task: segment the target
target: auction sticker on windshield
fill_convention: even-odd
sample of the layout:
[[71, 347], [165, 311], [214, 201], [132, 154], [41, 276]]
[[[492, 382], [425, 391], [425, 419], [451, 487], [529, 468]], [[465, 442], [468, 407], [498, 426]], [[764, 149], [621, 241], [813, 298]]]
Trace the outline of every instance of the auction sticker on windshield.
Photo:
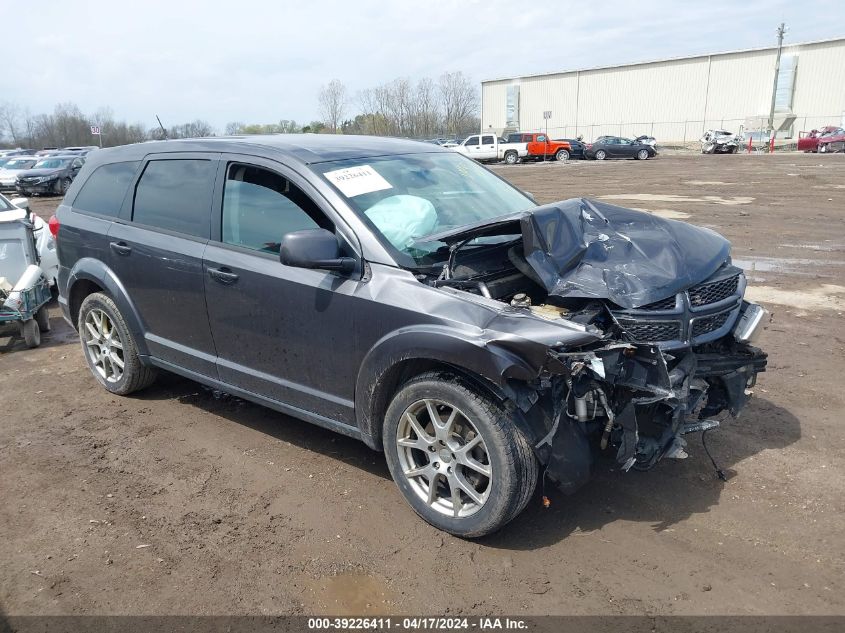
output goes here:
[[392, 188], [392, 185], [388, 182], [369, 165], [361, 165], [361, 166], [346, 168], [324, 173], [324, 176], [346, 196], [350, 198], [360, 195]]

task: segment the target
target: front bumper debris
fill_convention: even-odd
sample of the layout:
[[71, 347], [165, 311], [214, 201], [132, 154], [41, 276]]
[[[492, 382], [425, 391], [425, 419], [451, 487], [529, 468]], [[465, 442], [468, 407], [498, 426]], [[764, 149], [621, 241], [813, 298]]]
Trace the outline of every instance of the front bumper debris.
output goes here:
[[564, 403], [559, 409], [552, 432], [537, 445], [537, 449], [546, 451], [547, 474], [566, 492], [574, 492], [589, 479], [592, 462], [604, 453], [614, 456], [621, 470], [648, 470], [665, 457], [685, 458], [683, 435], [715, 428], [718, 424], [711, 417], [723, 411], [738, 415], [745, 405], [758, 373], [765, 371], [767, 355], [759, 349], [728, 336], [717, 345], [666, 351], [656, 345], [615, 343], [587, 352], [558, 352], [550, 349], [550, 364], [559, 369], [564, 383]]

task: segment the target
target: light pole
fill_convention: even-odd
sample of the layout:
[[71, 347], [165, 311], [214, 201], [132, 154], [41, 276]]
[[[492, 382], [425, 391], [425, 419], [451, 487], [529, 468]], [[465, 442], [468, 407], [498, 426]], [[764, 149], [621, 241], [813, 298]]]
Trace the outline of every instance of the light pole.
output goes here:
[[785, 23], [781, 23], [777, 30], [778, 39], [778, 43], [775, 66], [772, 93], [768, 123], [768, 129], [770, 136], [773, 134], [774, 128], [774, 117], [776, 102], [776, 95], [778, 84], [778, 79], [782, 49], [784, 35], [786, 31]]

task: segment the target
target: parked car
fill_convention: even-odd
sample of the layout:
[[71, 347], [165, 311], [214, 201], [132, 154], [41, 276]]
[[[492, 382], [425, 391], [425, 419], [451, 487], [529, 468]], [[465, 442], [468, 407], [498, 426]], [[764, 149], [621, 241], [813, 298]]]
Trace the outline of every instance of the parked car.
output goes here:
[[655, 137], [648, 135], [641, 135], [634, 139], [635, 142], [651, 146], [657, 153], [658, 151], [657, 142]]
[[610, 136], [600, 136], [591, 144], [587, 144], [585, 148], [585, 157], [590, 159], [601, 160], [616, 158], [633, 158], [639, 160], [646, 160], [655, 156], [656, 152], [652, 146], [634, 141], [626, 138]]
[[34, 155], [34, 150], [18, 148], [16, 149], [0, 150], [0, 158], [9, 158], [17, 156], [30, 155]]
[[73, 155], [67, 156], [60, 155], [43, 157], [31, 168], [24, 173], [18, 174], [15, 187], [16, 191], [24, 195], [52, 194], [57, 195], [64, 195], [85, 162], [85, 158]]
[[556, 141], [568, 143], [570, 147], [569, 152], [569, 157], [573, 159], [584, 159], [585, 157], [584, 152], [586, 148], [586, 144], [581, 137], [574, 139], [555, 139]]
[[845, 151], [845, 129], [841, 128], [837, 128], [823, 135], [818, 138], [818, 153], [832, 153]]
[[57, 147], [45, 147], [33, 154], [37, 156], [42, 156], [51, 155], [60, 149]]
[[38, 162], [38, 158], [33, 156], [15, 156], [8, 159], [0, 169], [0, 191], [14, 191], [16, 187], [16, 180], [18, 175], [29, 170]]
[[344, 135], [276, 136], [181, 140], [124, 146], [94, 152], [49, 223], [58, 240], [60, 305], [66, 319], [79, 331], [84, 357], [97, 383], [113, 394], [128, 395], [150, 385], [162, 369], [364, 441], [371, 449], [382, 450], [398, 488], [419, 516], [441, 529], [468, 538], [492, 532], [517, 516], [530, 500], [540, 472], [570, 493], [587, 482], [594, 458], [615, 460], [622, 471], [652, 469], [663, 457], [685, 457], [683, 434], [717, 426], [714, 415], [742, 410], [767, 356], [750, 342], [764, 320], [762, 308], [743, 300], [746, 278], [731, 262], [729, 242], [711, 230], [580, 197], [542, 206], [476, 162], [454, 152], [414, 141]]
[[479, 161], [504, 161], [509, 164], [514, 164], [529, 154], [525, 143], [516, 143], [504, 142], [494, 134], [471, 135], [455, 146], [445, 146], [454, 151]]
[[526, 145], [526, 160], [535, 160], [552, 159], [562, 161], [568, 160], [571, 153], [571, 147], [568, 141], [549, 139], [545, 133], [529, 133], [522, 132], [518, 133], [513, 133], [508, 136], [508, 142], [514, 144], [521, 143]]
[[100, 148], [97, 146], [75, 146], [69, 147], [61, 148], [61, 152], [65, 154], [76, 154], [84, 156], [93, 151]]
[[799, 138], [797, 142], [797, 150], [807, 152], [817, 152], [820, 137], [838, 133], [842, 128], [835, 126], [826, 126], [820, 130], [814, 129], [809, 132], [799, 132]]
[[725, 130], [708, 130], [700, 139], [702, 154], [714, 154], [718, 153], [729, 154], [734, 154], [738, 151], [740, 140], [740, 136]]
[[[29, 215], [32, 223], [32, 228], [39, 265], [51, 286], [55, 286], [58, 276], [58, 258], [55, 240], [49, 228], [48, 223], [31, 211]], [[20, 219], [25, 217], [26, 211], [30, 207], [28, 198], [19, 197], [10, 199], [0, 194], [0, 222]], [[0, 259], [3, 259], [3, 246], [0, 242]]]

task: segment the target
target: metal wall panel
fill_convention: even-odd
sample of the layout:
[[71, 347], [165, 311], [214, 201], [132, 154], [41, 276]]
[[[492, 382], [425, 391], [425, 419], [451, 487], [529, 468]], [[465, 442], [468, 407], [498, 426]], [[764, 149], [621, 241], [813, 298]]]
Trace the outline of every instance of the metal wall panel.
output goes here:
[[[652, 134], [663, 142], [695, 141], [704, 130], [716, 127], [737, 131], [746, 118], [769, 113], [776, 49], [771, 48], [605, 68], [491, 81], [482, 83], [483, 113], [482, 127], [500, 130], [505, 127], [506, 93], [508, 84], [520, 83], [520, 129], [527, 131], [546, 129], [541, 113], [550, 109], [549, 132], [554, 137], [573, 137], [581, 133], [587, 141], [603, 134], [630, 136]], [[796, 130], [837, 123], [845, 107], [845, 39], [784, 47], [784, 54], [795, 55], [798, 60], [794, 79], [793, 112], [797, 115]]]

